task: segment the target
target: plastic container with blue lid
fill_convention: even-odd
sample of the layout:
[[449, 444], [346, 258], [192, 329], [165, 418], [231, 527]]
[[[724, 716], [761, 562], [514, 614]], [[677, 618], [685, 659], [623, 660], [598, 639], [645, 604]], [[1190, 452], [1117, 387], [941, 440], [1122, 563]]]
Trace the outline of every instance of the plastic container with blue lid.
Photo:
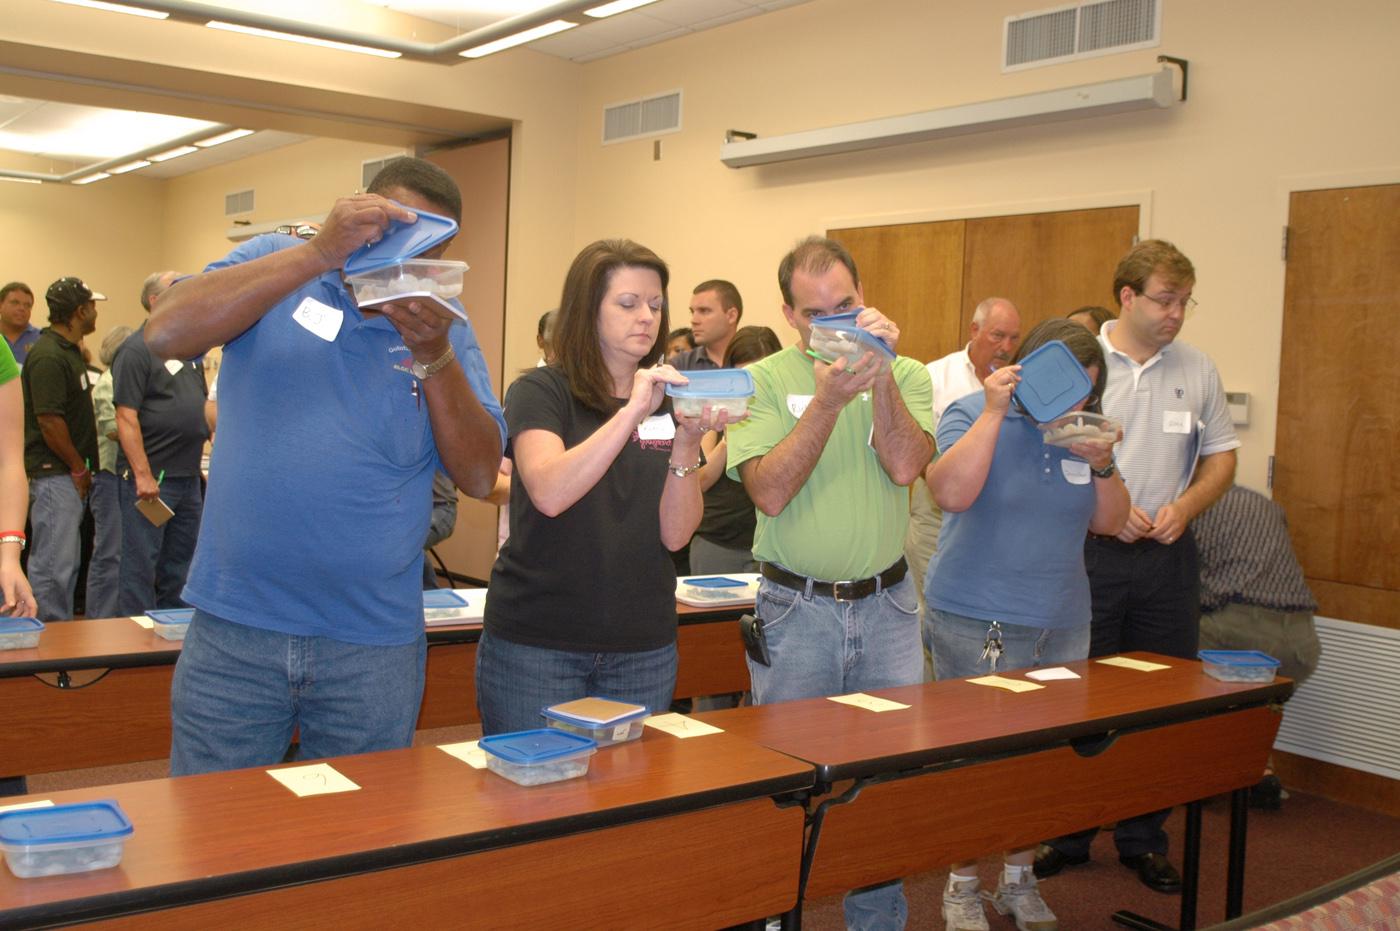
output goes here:
[[152, 620], [152, 629], [156, 635], [166, 640], [177, 641], [184, 639], [193, 615], [193, 608], [184, 608], [180, 609], [154, 609], [147, 612], [147, 616]]
[[347, 282], [353, 289], [358, 307], [369, 308], [393, 301], [416, 299], [431, 299], [464, 320], [465, 313], [449, 301], [461, 295], [463, 274], [469, 269], [465, 262], [416, 258], [454, 236], [459, 225], [450, 218], [415, 209], [418, 219], [412, 225], [393, 220], [378, 242], [360, 247], [347, 260], [344, 267]]
[[1093, 381], [1065, 344], [1057, 339], [1046, 343], [1020, 360], [1020, 381], [1012, 396], [1025, 413], [1038, 423], [1046, 423], [1062, 416], [1090, 395], [1093, 389]]
[[33, 617], [0, 617], [0, 650], [30, 649], [37, 646], [42, 632], [45, 628], [44, 623]]
[[847, 366], [854, 366], [869, 352], [874, 351], [878, 359], [893, 360], [897, 354], [884, 341], [855, 324], [860, 310], [812, 318], [808, 349], [830, 364], [841, 358], [847, 358]]
[[1281, 664], [1279, 660], [1261, 651], [1241, 650], [1202, 650], [1197, 653], [1207, 675], [1223, 681], [1234, 682], [1272, 682]]
[[113, 867], [120, 863], [126, 838], [134, 832], [131, 823], [116, 801], [102, 801], [23, 809], [0, 813], [0, 845], [10, 870], [20, 879], [82, 872]]
[[638, 739], [642, 734], [649, 711], [646, 706], [598, 697], [590, 697], [546, 707], [541, 713], [546, 719], [548, 727], [590, 738], [602, 748]]
[[745, 369], [729, 368], [730, 369], [690, 370], [683, 373], [690, 382], [686, 385], [666, 384], [665, 394], [672, 398], [673, 408], [678, 415], [694, 417], [700, 416], [707, 405], [715, 415], [722, 410], [727, 412], [731, 420], [744, 416], [747, 411], [748, 400], [754, 393], [753, 377]]
[[591, 756], [597, 751], [597, 744], [594, 740], [553, 727], [481, 737], [478, 746], [485, 752], [488, 769], [522, 786], [540, 785], [582, 776], [587, 773]]

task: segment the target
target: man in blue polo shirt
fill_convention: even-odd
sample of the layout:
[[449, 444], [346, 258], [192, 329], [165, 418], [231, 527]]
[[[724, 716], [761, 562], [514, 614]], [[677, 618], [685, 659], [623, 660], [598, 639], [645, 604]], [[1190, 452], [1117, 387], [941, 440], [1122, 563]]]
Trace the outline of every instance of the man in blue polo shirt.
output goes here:
[[[351, 252], [382, 237], [392, 221], [414, 222], [416, 209], [460, 218], [461, 196], [450, 176], [431, 163], [406, 157], [385, 165], [366, 193], [338, 200], [311, 241], [275, 234], [254, 238], [198, 276], [177, 282], [162, 297], [146, 327], [146, 342], [159, 358], [189, 358], [223, 343], [219, 430], [200, 535], [183, 598], [196, 608], [172, 682], [173, 775], [276, 763], [298, 728], [303, 759], [404, 747], [411, 743], [423, 687], [425, 644], [421, 595], [423, 543], [428, 531], [433, 473], [442, 468], [468, 496], [483, 497], [491, 490], [501, 457], [505, 425], [471, 327], [429, 299], [412, 299], [361, 311], [347, 289], [341, 270]], [[423, 254], [436, 259], [447, 246], [444, 241]]]
[[0, 288], [0, 328], [16, 360], [22, 367], [30, 349], [39, 338], [41, 330], [30, 323], [34, 297], [32, 292], [25, 282], [13, 281]]

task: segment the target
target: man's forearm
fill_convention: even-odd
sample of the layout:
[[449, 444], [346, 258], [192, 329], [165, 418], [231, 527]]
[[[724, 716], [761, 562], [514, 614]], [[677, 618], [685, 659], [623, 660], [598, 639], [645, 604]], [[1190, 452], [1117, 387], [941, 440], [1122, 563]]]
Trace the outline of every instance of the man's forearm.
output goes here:
[[119, 406], [116, 413], [117, 431], [117, 439], [134, 475], [140, 478], [148, 478], [152, 476], [145, 450], [138, 415], [135, 409]]
[[65, 462], [72, 472], [81, 472], [91, 466], [85, 461], [72, 442], [71, 435], [66, 422], [59, 415], [37, 415], [42, 438], [53, 453]]
[[841, 411], [810, 403], [787, 436], [764, 455], [741, 464], [740, 474], [748, 494], [758, 508], [770, 517], [777, 516], [807, 481], [822, 453]]
[[1176, 503], [1185, 512], [1184, 519], [1188, 522], [1201, 513], [1222, 496], [1233, 485], [1237, 462], [1236, 450], [1229, 450], [1224, 452], [1205, 456], [1200, 459], [1192, 482]]
[[421, 385], [427, 402], [436, 445], [445, 470], [459, 488], [470, 497], [483, 498], [491, 492], [501, 463], [502, 453], [499, 427], [475, 395], [460, 365], [451, 364]]
[[931, 439], [909, 412], [892, 376], [881, 376], [874, 388], [872, 445], [886, 473], [895, 484], [905, 486], [912, 484], [932, 458], [933, 444]]

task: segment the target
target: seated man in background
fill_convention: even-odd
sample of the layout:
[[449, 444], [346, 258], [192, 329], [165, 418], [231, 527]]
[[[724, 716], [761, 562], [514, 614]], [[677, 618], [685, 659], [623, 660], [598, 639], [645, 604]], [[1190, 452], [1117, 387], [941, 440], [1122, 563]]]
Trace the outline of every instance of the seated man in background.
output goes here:
[[[462, 198], [454, 181], [438, 165], [403, 157], [386, 164], [364, 193], [339, 199], [312, 241], [274, 234], [254, 238], [198, 276], [180, 281], [164, 295], [147, 325], [146, 342], [159, 357], [188, 358], [225, 343], [220, 382], [221, 423], [198, 546], [183, 597], [196, 608], [171, 685], [173, 775], [277, 763], [299, 727], [301, 758], [316, 758], [409, 746], [412, 739], [424, 683], [423, 545], [428, 533], [433, 474], [442, 468], [467, 495], [488, 494], [500, 461], [505, 423], [471, 327], [434, 301], [411, 299], [361, 311], [344, 281], [342, 267], [354, 250], [380, 239], [393, 221], [413, 223], [418, 209], [460, 218]], [[422, 255], [438, 259], [448, 244], [444, 241]]]

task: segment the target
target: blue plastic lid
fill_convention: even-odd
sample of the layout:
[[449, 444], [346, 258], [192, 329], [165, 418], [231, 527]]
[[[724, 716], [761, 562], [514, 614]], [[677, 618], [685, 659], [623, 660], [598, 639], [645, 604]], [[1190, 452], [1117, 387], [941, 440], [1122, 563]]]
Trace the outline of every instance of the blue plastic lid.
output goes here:
[[351, 254], [344, 266], [345, 274], [352, 275], [368, 273], [420, 255], [455, 235], [458, 230], [457, 222], [449, 218], [413, 208], [404, 208], [412, 210], [418, 217], [417, 222], [410, 224], [392, 220], [378, 242], [364, 245]]
[[1197, 657], [1204, 662], [1220, 665], [1250, 667], [1277, 667], [1281, 665], [1281, 661], [1261, 651], [1239, 650], [1200, 650]]
[[753, 396], [755, 388], [751, 374], [746, 369], [728, 368], [729, 369], [691, 370], [682, 373], [690, 380], [688, 385], [666, 384], [665, 394], [672, 397], [689, 398], [736, 398]]
[[16, 810], [0, 814], [0, 844], [26, 846], [96, 842], [127, 836], [133, 833], [133, 826], [118, 804], [111, 800]]
[[721, 576], [708, 576], [706, 577], [690, 577], [681, 579], [684, 584], [693, 587], [707, 589], [734, 588], [745, 588], [750, 584], [743, 580]]
[[497, 735], [480, 738], [478, 745], [481, 749], [507, 762], [520, 765], [534, 765], [596, 749], [597, 743], [593, 739], [552, 728], [545, 728]]
[[896, 353], [885, 341], [857, 325], [855, 321], [859, 315], [859, 310], [813, 318], [811, 322], [812, 327], [825, 329], [848, 334], [857, 339], [860, 343], [890, 359], [895, 359]]
[[467, 606], [469, 601], [452, 589], [431, 589], [423, 591], [423, 603], [425, 608], [447, 608]]
[[[609, 727], [630, 722], [649, 715], [649, 709], [645, 706], [603, 697], [590, 696], [588, 700], [566, 702], [542, 709], [541, 713], [544, 717], [588, 728]], [[586, 703], [596, 713], [579, 713], [565, 709]]]
[[0, 617], [0, 634], [26, 633], [34, 631], [42, 631], [45, 627], [44, 623], [35, 618], [29, 617]]
[[1067, 412], [1092, 392], [1093, 382], [1065, 344], [1054, 339], [1025, 356], [1020, 362], [1020, 382], [1012, 395], [1032, 420], [1042, 423], [1053, 420]]
[[194, 608], [181, 608], [179, 609], [156, 609], [147, 611], [146, 615], [158, 624], [171, 625], [188, 624], [192, 619]]

